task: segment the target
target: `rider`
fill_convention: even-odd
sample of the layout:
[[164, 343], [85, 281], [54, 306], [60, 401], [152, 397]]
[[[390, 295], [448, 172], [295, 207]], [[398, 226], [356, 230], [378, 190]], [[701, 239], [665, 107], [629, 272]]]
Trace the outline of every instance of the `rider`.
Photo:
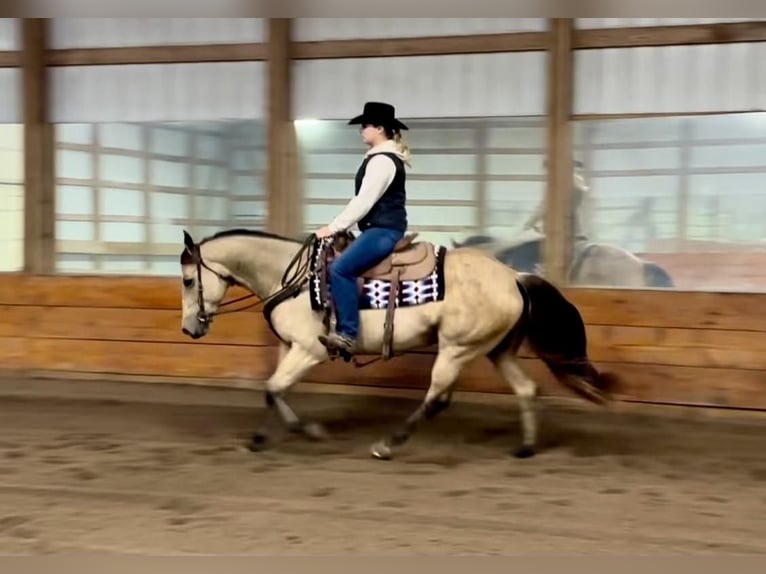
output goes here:
[[[589, 221], [590, 190], [584, 176], [583, 162], [578, 161], [574, 161], [573, 186], [571, 200], [571, 212], [573, 215], [572, 223], [574, 227], [572, 234], [575, 239], [582, 240], [588, 236], [590, 229]], [[523, 226], [524, 230], [534, 229], [535, 231], [542, 232], [541, 225], [544, 218], [545, 201], [541, 201]]]
[[330, 265], [330, 284], [337, 313], [337, 324], [335, 332], [319, 338], [326, 347], [353, 354], [359, 329], [359, 297], [357, 279], [363, 272], [378, 264], [393, 252], [397, 242], [403, 238], [408, 225], [406, 206], [406, 181], [405, 164], [409, 165], [409, 149], [400, 132], [409, 128], [396, 118], [394, 106], [381, 102], [366, 102], [363, 113], [351, 119], [349, 125], [359, 124], [363, 141], [369, 148], [355, 177], [355, 196], [332, 222], [315, 233], [318, 238], [330, 237], [337, 233], [347, 231], [356, 223], [361, 233]]

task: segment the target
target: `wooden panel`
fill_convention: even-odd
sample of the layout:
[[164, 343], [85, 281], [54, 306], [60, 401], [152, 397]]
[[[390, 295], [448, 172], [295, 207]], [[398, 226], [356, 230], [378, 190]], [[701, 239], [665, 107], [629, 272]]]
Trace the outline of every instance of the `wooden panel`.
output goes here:
[[[9, 337], [77, 339], [87, 340], [157, 342], [172, 343], [188, 343], [193, 341], [181, 333], [181, 310], [80, 307], [6, 306], [0, 305], [0, 336]], [[275, 346], [278, 341], [258, 311], [246, 311], [216, 317], [211, 332], [203, 339], [192, 342], [197, 345], [224, 345]]]
[[763, 332], [766, 328], [766, 294], [728, 293], [607, 289], [582, 289], [572, 288], [563, 291], [579, 309], [587, 325], [631, 326], [738, 330]]
[[739, 291], [766, 292], [766, 252], [730, 251], [719, 251], [717, 252], [682, 252], [668, 253], [662, 252], [636, 254], [641, 258], [654, 262], [662, 266], [671, 276], [677, 288], [713, 291], [724, 286], [735, 288]]
[[[562, 291], [580, 310], [587, 324], [594, 325], [630, 326], [757, 331], [766, 331], [766, 293], [719, 293], [648, 290], [567, 288]], [[180, 309], [180, 268], [179, 279], [164, 277], [78, 276], [30, 276], [12, 273], [0, 274], [0, 305], [30, 305], [96, 307], [118, 307], [138, 309]], [[240, 289], [232, 289], [229, 295], [232, 299], [246, 293]]]
[[[375, 386], [424, 390], [428, 388], [431, 370], [434, 360], [434, 354], [414, 352], [403, 356], [398, 356], [386, 362], [379, 361], [361, 368], [357, 368], [340, 360], [323, 364], [316, 367], [307, 375], [306, 380], [313, 382], [342, 384], [349, 385], [359, 384]], [[509, 392], [509, 388], [494, 370], [487, 359], [479, 359], [467, 365], [458, 380], [460, 390], [480, 390], [486, 392]], [[542, 367], [541, 362], [537, 369]]]
[[766, 370], [766, 337], [759, 333], [743, 331], [695, 329], [656, 328], [588, 325], [589, 351], [592, 360], [598, 364], [609, 362], [643, 364], [661, 366], [679, 366]]
[[[588, 325], [589, 352], [595, 363], [628, 363], [673, 366], [689, 366], [723, 368], [766, 369], [766, 338], [748, 331]], [[0, 305], [0, 336], [13, 337], [178, 343], [190, 343], [189, 339], [180, 332], [180, 310], [41, 306], [14, 306]], [[218, 317], [210, 334], [193, 345], [219, 345], [274, 346], [278, 342], [258, 311], [247, 311]], [[434, 354], [437, 347], [433, 346], [420, 351], [427, 354]], [[524, 347], [520, 355], [530, 358], [535, 356]]]
[[214, 379], [263, 380], [274, 370], [276, 355], [271, 347], [258, 346], [194, 345], [191, 341], [184, 344], [169, 343], [26, 338], [12, 337], [0, 337], [3, 369], [26, 370], [77, 371], [91, 373], [110, 373], [134, 375], [156, 375], [200, 377]]
[[[690, 405], [766, 409], [766, 382], [763, 371], [736, 369], [720, 369], [615, 363], [599, 364], [601, 370], [608, 370], [618, 375], [624, 383], [615, 395], [619, 400]], [[319, 366], [306, 377], [306, 381], [349, 385], [360, 384], [394, 388], [427, 389], [433, 357], [427, 354], [415, 354], [391, 360], [388, 364], [376, 363], [360, 369], [338, 362]], [[511, 392], [486, 359], [480, 359], [467, 366], [459, 380], [459, 389], [486, 392]], [[559, 385], [539, 360], [523, 359], [522, 364], [526, 372], [539, 383], [542, 395], [555, 396], [573, 396], [571, 392]]]
[[[730, 369], [766, 370], [766, 338], [759, 333], [748, 331], [619, 326], [587, 325], [589, 356], [596, 365], [621, 364], [648, 365], [658, 367], [690, 367]], [[520, 351], [520, 356], [530, 358], [536, 357], [525, 345]]]
[[[219, 345], [99, 341], [0, 337], [3, 369], [22, 370], [73, 371], [92, 373], [146, 376], [161, 374], [170, 377], [191, 377], [227, 381], [262, 381], [272, 372], [275, 365], [275, 354], [271, 347], [256, 347]], [[610, 363], [601, 367], [617, 372], [627, 384], [618, 392], [618, 398], [624, 400], [766, 409], [765, 383], [762, 371], [737, 370]], [[425, 353], [395, 358], [387, 363], [377, 362], [360, 370], [339, 361], [321, 365], [308, 374], [305, 381], [350, 385], [361, 385], [423, 390], [427, 388], [433, 355]], [[459, 389], [486, 392], [511, 392], [484, 358], [469, 365], [459, 379]], [[543, 395], [571, 396], [570, 392], [556, 384], [540, 361], [527, 359], [523, 361], [524, 367], [540, 384]]]
[[209, 62], [259, 61], [266, 59], [266, 46], [261, 43], [242, 43], [236, 44], [188, 45], [128, 47], [93, 48], [52, 50], [48, 52], [47, 61], [49, 66], [76, 66], [99, 65], [194, 63]]
[[21, 57], [20, 52], [16, 51], [0, 51], [0, 67], [17, 67], [21, 65]]
[[[135, 309], [181, 309], [181, 296], [180, 265], [178, 278], [152, 277], [86, 276], [60, 276], [50, 277], [16, 274], [0, 274], [0, 304], [93, 307], [119, 307]], [[244, 294], [243, 290], [231, 290], [231, 298]], [[179, 244], [179, 257], [182, 248]]]
[[619, 394], [622, 400], [686, 405], [730, 407], [752, 409], [766, 409], [766, 384], [763, 371], [738, 369], [716, 369], [693, 367], [666, 367], [655, 365], [616, 364], [608, 365], [626, 381], [626, 388]]
[[741, 23], [724, 23], [701, 25], [613, 28], [578, 30], [574, 31], [574, 48], [581, 49], [682, 45], [715, 44], [738, 42], [766, 42], [766, 22], [743, 22]]
[[336, 40], [294, 42], [293, 47], [294, 59], [317, 59], [416, 56], [512, 52], [545, 50], [548, 46], [548, 32], [522, 32], [510, 33], [410, 38]]
[[[0, 277], [0, 364], [6, 369], [26, 371], [61, 371], [142, 376], [192, 377], [198, 379], [263, 381], [273, 370], [276, 358], [276, 340], [257, 309], [219, 317], [210, 336], [194, 342], [180, 334], [180, 287], [176, 278], [64, 277], [34, 277], [11, 274]], [[567, 293], [580, 308], [588, 324], [589, 351], [597, 367], [622, 375], [625, 385], [618, 396], [624, 400], [766, 408], [766, 338], [761, 334], [766, 324], [766, 295], [570, 289]], [[427, 389], [435, 348], [429, 348], [384, 362], [379, 361], [360, 369], [340, 361], [315, 368], [305, 379], [312, 382], [417, 389]], [[459, 379], [460, 389], [487, 392], [509, 392], [507, 387], [485, 358], [472, 362]], [[571, 395], [556, 382], [541, 362], [524, 350], [522, 363], [542, 386], [544, 394]]]

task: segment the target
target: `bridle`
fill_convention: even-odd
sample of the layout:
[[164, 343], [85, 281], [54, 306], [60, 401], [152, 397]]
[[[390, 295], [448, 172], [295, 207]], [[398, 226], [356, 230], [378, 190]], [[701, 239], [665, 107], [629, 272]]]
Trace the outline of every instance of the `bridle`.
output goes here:
[[[243, 308], [225, 311], [218, 310], [214, 313], [209, 313], [205, 308], [204, 292], [202, 281], [202, 267], [204, 267], [230, 286], [235, 285], [241, 286], [249, 290], [246, 286], [231, 276], [226, 276], [211, 268], [202, 258], [199, 245], [195, 243], [192, 258], [196, 268], [197, 281], [197, 296], [198, 308], [196, 316], [199, 323], [207, 325], [212, 322], [213, 316], [237, 311], [241, 311], [249, 309], [255, 306], [263, 301], [258, 301]], [[254, 293], [250, 292], [249, 294], [237, 298], [220, 304], [219, 307], [223, 307], [254, 297]]]
[[219, 310], [212, 313], [207, 312], [205, 308], [202, 280], [202, 268], [204, 267], [230, 286], [237, 285], [248, 290], [249, 294], [221, 303], [219, 309], [256, 296], [249, 287], [230, 275], [224, 275], [213, 269], [202, 259], [200, 245], [195, 243], [191, 252], [192, 262], [196, 266], [198, 308], [196, 316], [199, 323], [207, 325], [211, 323], [214, 316], [251, 309], [261, 304], [265, 304], [264, 313], [273, 331], [269, 317], [272, 307], [268, 307], [269, 303], [277, 304], [287, 298], [296, 296], [309, 279], [310, 263], [310, 256], [294, 271], [292, 276], [288, 279], [288, 275], [314, 244], [317, 238], [312, 233], [303, 243], [300, 249], [286, 269], [281, 281], [281, 289], [268, 297], [259, 300], [251, 304], [237, 309]]

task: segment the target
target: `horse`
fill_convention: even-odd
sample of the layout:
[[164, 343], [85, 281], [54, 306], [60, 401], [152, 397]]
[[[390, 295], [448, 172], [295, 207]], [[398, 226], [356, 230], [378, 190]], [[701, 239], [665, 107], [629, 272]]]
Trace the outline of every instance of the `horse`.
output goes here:
[[[573, 258], [568, 275], [568, 282], [573, 285], [588, 286], [670, 288], [674, 286], [673, 280], [666, 270], [657, 264], [640, 258], [619, 246], [588, 241], [585, 237], [579, 237], [574, 241]], [[452, 247], [473, 246], [491, 254], [507, 265], [521, 272], [541, 273], [543, 260], [542, 249], [543, 238], [538, 234], [533, 237], [525, 236], [515, 241], [507, 242], [500, 241], [493, 237], [485, 235], [472, 236], [461, 242], [452, 241]]]
[[[389, 344], [397, 354], [438, 343], [438, 350], [430, 375], [430, 384], [420, 405], [392, 433], [371, 445], [369, 454], [378, 459], [391, 459], [396, 448], [405, 444], [423, 419], [430, 420], [449, 406], [456, 381], [463, 367], [477, 357], [487, 357], [517, 396], [521, 422], [521, 445], [512, 451], [518, 459], [536, 455], [538, 427], [536, 412], [537, 383], [523, 371], [516, 353], [525, 340], [553, 373], [557, 381], [580, 397], [603, 407], [611, 402], [617, 377], [597, 370], [588, 358], [585, 326], [578, 310], [553, 284], [533, 274], [521, 274], [477, 249], [467, 248], [451, 249], [424, 241], [415, 242], [412, 233], [399, 242], [394, 253], [360, 279], [360, 303], [368, 303], [361, 312], [358, 354], [379, 354], [386, 341], [386, 320], [395, 306]], [[332, 246], [335, 240], [319, 240], [312, 234], [302, 240], [258, 230], [226, 229], [196, 243], [186, 230], [181, 258], [182, 332], [195, 341], [209, 333], [214, 317], [227, 311], [222, 307], [239, 300], [223, 301], [232, 285], [243, 286], [264, 305], [262, 314], [279, 340], [278, 365], [265, 384], [265, 415], [246, 447], [255, 452], [271, 448], [273, 425], [318, 441], [329, 437], [320, 424], [301, 420], [288, 403], [286, 393], [314, 367], [332, 358], [317, 337], [327, 332], [326, 314], [312, 302], [320, 295], [317, 253]], [[381, 295], [398, 280], [397, 302], [381, 303]]]

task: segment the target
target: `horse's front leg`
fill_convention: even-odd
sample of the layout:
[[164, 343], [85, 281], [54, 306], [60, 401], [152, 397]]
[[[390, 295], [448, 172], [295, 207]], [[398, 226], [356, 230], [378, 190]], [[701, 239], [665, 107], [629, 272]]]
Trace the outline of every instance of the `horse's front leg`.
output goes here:
[[285, 396], [288, 390], [297, 382], [314, 366], [322, 361], [297, 343], [290, 346], [283, 344], [280, 346], [279, 361], [275, 371], [267, 382], [265, 392], [266, 410], [265, 417], [259, 428], [254, 434], [249, 445], [250, 450], [257, 451], [263, 450], [268, 444], [273, 431], [274, 423], [280, 424], [291, 432], [298, 432], [315, 439], [323, 438], [326, 434], [320, 425], [304, 423], [296, 414], [286, 401]]

